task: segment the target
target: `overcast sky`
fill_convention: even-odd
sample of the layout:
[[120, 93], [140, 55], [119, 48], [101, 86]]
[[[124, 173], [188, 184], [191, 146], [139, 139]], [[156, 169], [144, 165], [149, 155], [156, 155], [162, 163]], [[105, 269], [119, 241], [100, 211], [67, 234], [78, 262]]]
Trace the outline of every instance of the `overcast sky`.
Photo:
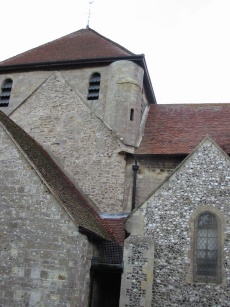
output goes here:
[[[229, 35], [230, 25], [230, 0], [113, 0], [94, 0], [91, 6], [90, 27], [98, 32], [137, 54], [145, 54], [146, 60], [156, 97], [158, 103], [201, 103], [230, 102], [230, 41]], [[28, 0], [13, 0], [9, 1], [2, 1], [0, 22], [1, 34], [0, 61], [28, 50], [78, 30], [86, 27], [88, 18], [89, 4], [90, 0], [42, 0], [38, 1]]]

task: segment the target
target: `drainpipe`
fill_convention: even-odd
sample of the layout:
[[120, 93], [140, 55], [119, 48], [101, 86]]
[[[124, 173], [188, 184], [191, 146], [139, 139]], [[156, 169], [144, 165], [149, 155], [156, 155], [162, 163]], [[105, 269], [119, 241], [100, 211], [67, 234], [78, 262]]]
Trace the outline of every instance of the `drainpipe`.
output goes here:
[[135, 208], [136, 196], [136, 185], [137, 173], [139, 169], [139, 165], [137, 164], [137, 160], [135, 156], [135, 163], [136, 164], [132, 165], [132, 169], [134, 173], [133, 174], [133, 184], [132, 199], [132, 212]]

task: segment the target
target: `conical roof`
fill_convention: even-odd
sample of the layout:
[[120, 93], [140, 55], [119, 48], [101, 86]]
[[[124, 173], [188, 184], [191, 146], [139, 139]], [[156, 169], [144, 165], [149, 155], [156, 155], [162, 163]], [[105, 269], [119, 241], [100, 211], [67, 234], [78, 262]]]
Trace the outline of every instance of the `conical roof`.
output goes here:
[[134, 54], [116, 43], [110, 40], [91, 29], [87, 28], [88, 29], [82, 29], [70, 34], [50, 42], [8, 59], [1, 62], [0, 66], [17, 65], [21, 65], [25, 64], [55, 62], [66, 61], [70, 61], [86, 59], [104, 58], [111, 57], [118, 57], [130, 56], [134, 55]]

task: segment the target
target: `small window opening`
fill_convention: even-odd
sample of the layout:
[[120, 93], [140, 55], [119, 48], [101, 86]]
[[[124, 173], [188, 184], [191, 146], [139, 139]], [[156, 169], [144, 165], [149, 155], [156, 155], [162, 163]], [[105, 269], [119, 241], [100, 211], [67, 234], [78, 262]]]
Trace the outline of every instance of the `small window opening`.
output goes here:
[[101, 76], [99, 73], [93, 73], [91, 77], [89, 82], [89, 86], [87, 99], [90, 100], [95, 100], [99, 99], [100, 84]]
[[11, 93], [12, 85], [13, 81], [10, 79], [6, 79], [3, 83], [1, 88], [0, 101], [0, 107], [7, 107], [9, 104], [10, 97]]
[[134, 109], [132, 108], [130, 112], [130, 121], [133, 121], [134, 117]]

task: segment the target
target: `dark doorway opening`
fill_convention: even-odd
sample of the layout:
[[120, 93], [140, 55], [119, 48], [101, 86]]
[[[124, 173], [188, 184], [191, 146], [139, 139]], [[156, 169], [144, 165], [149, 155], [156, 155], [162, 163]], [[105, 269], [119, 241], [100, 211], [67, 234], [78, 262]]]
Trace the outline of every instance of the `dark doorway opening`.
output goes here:
[[90, 303], [90, 307], [119, 307], [120, 290], [121, 282], [121, 271], [114, 270], [110, 270], [92, 269], [91, 272], [91, 290]]

